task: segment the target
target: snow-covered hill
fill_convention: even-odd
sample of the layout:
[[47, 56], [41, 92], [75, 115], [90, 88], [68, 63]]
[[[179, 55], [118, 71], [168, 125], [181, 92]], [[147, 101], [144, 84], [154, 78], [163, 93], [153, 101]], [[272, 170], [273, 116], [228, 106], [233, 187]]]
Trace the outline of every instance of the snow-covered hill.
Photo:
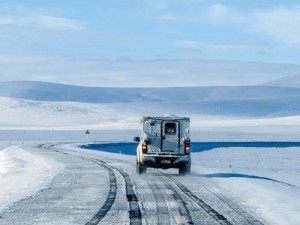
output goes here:
[[270, 86], [283, 87], [287, 87], [300, 88], [300, 74], [297, 75], [289, 76], [278, 79], [272, 80], [261, 85], [265, 86]]
[[[296, 88], [265, 86], [247, 86], [225, 87], [188, 87], [166, 88], [107, 88], [85, 87], [50, 83], [34, 82], [2, 82], [0, 85], [0, 95], [14, 99], [1, 98], [2, 112], [6, 110], [10, 110], [10, 114], [22, 114], [28, 110], [30, 115], [38, 114], [40, 116], [48, 112], [52, 112], [48, 120], [50, 122], [53, 115], [67, 115], [65, 119], [66, 121], [79, 113], [83, 116], [89, 118], [97, 117], [101, 120], [104, 114], [112, 118], [116, 118], [147, 114], [174, 114], [205, 115], [225, 117], [266, 117], [289, 116], [300, 115], [300, 89]], [[86, 103], [95, 103], [89, 105]]]
[[215, 127], [226, 126], [231, 126], [276, 125], [299, 125], [300, 105], [300, 89], [287, 87], [259, 86], [209, 87], [148, 88], [107, 88], [85, 87], [39, 82], [1, 82], [0, 87], [0, 129], [3, 129], [67, 129], [86, 129], [86, 127], [97, 129], [139, 129], [139, 119], [145, 115], [161, 115], [172, 114], [192, 117], [192, 126], [211, 126]]
[[280, 103], [280, 100], [286, 98], [298, 98], [300, 95], [300, 90], [296, 88], [265, 86], [226, 86], [196, 87], [140, 88], [114, 88], [92, 87], [88, 87], [39, 82], [0, 82], [0, 96], [15, 98], [19, 98], [40, 101], [56, 101], [73, 102], [96, 103], [105, 103], [154, 102], [185, 102], [208, 101], [252, 101], [265, 100], [266, 103], [275, 99]]

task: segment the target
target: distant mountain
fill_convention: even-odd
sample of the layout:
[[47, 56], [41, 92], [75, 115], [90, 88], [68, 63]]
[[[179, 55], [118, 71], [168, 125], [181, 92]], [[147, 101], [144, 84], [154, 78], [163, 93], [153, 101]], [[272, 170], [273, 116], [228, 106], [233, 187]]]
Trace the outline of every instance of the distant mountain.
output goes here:
[[136, 128], [140, 117], [147, 115], [162, 115], [171, 114], [189, 116], [194, 119], [209, 116], [220, 118], [262, 118], [296, 116], [300, 115], [300, 88], [265, 86], [205, 87], [186, 87], [164, 88], [115, 88], [87, 87], [38, 82], [0, 82], [0, 128], [19, 127], [76, 127], [80, 129], [88, 124], [96, 128], [107, 129], [118, 128]]
[[296, 100], [300, 99], [300, 91], [298, 88], [263, 86], [243, 86], [221, 87], [196, 87], [140, 88], [121, 88], [87, 87], [59, 84], [53, 83], [20, 81], [22, 82], [0, 82], [0, 96], [5, 97], [18, 98], [39, 101], [55, 101], [93, 103], [135, 103], [139, 102], [143, 103], [150, 102], [155, 103], [180, 102], [184, 103], [193, 102], [200, 102], [205, 103], [219, 102], [223, 104], [226, 102], [245, 102], [259, 101], [264, 102], [264, 104], [280, 102], [284, 99], [291, 99]]
[[216, 128], [222, 128], [229, 118], [231, 126], [239, 128], [243, 126], [242, 120], [248, 120], [247, 124], [261, 126], [267, 117], [271, 120], [266, 128], [266, 132], [276, 128], [276, 123], [287, 125], [299, 125], [300, 107], [300, 88], [269, 86], [242, 86], [220, 87], [197, 87], [153, 88], [114, 88], [88, 87], [38, 82], [0, 82], [0, 130], [11, 129], [76, 129], [83, 130], [87, 128], [92, 129], [140, 129], [139, 120], [144, 115], [159, 116], [172, 114], [191, 117], [193, 126], [203, 127], [212, 118], [211, 124]]
[[[76, 102], [99, 103], [126, 102], [128, 102], [129, 96], [120, 95], [119, 93], [114, 93], [112, 88], [101, 88], [85, 87], [52, 83], [45, 82], [25, 81], [16, 82], [0, 82], [0, 96], [10, 97], [41, 101], [61, 101]], [[127, 91], [125, 89], [121, 91], [124, 93]]]
[[289, 76], [283, 78], [277, 79], [261, 84], [261, 85], [266, 86], [272, 86], [283, 87], [287, 87], [300, 88], [300, 74], [297, 75]]

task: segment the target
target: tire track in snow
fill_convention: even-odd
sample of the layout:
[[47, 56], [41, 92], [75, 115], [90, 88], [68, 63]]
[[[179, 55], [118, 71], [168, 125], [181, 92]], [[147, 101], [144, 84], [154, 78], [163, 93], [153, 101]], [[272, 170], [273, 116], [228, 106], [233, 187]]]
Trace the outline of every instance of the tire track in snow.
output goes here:
[[206, 187], [204, 187], [207, 191], [211, 193], [215, 196], [221, 201], [225, 203], [227, 205], [235, 212], [239, 215], [240, 219], [239, 222], [240, 224], [259, 225], [263, 225], [263, 223], [247, 212], [228, 198], [217, 193]]
[[[226, 197], [220, 195], [212, 191], [208, 188], [204, 186], [205, 189], [211, 194], [216, 197], [222, 202], [226, 205], [233, 210], [234, 213], [236, 213], [235, 219], [238, 219], [238, 224], [257, 225], [263, 225], [263, 223], [261, 222], [249, 213], [244, 210], [239, 206]], [[198, 205], [202, 208], [217, 221], [221, 224], [227, 225], [231, 225], [234, 223], [232, 223], [226, 219], [226, 217], [218, 212], [205, 202], [194, 194], [184, 185], [173, 178], [169, 176], [165, 176], [172, 180], [177, 187], [192, 200]]]
[[118, 185], [117, 187], [117, 180], [114, 172], [106, 163], [102, 162], [76, 155], [71, 154], [64, 152], [62, 152], [56, 149], [53, 149], [54, 145], [51, 145], [46, 147], [46, 145], [41, 145], [37, 147], [44, 147], [52, 150], [59, 153], [63, 154], [77, 157], [97, 164], [101, 166], [107, 170], [109, 175], [109, 192], [107, 197], [104, 203], [100, 209], [97, 212], [85, 225], [97, 225], [106, 215], [112, 206], [116, 198]]
[[86, 225], [96, 225], [103, 219], [110, 209], [114, 202], [116, 198], [117, 192], [117, 182], [116, 177], [113, 170], [110, 167], [103, 163], [98, 163], [107, 170], [109, 174], [110, 185], [109, 189], [109, 193], [106, 200], [103, 205], [98, 212], [94, 215], [90, 221], [85, 224]]
[[[113, 169], [117, 170], [121, 174], [124, 179], [125, 183], [126, 195], [129, 205], [130, 210], [129, 211], [129, 217], [131, 225], [142, 225], [142, 214], [138, 203], [138, 199], [134, 190], [132, 182], [129, 175], [122, 170], [118, 168], [109, 165], [104, 161], [98, 159], [92, 158], [88, 158], [81, 156], [71, 154], [59, 151], [56, 148], [52, 150], [60, 153], [70, 155], [84, 159], [98, 164], [108, 170], [109, 174], [110, 184], [110, 190], [107, 198], [104, 204], [101, 208], [93, 217], [90, 221], [84, 225], [97, 225], [104, 217], [110, 209], [114, 202], [116, 198], [117, 192], [117, 181]], [[54, 147], [52, 144], [49, 148]]]
[[187, 204], [183, 199], [182, 197], [175, 189], [171, 184], [167, 183], [164, 180], [164, 185], [165, 185], [167, 189], [172, 191], [172, 196], [174, 199], [179, 205], [179, 211], [180, 217], [178, 222], [181, 224], [188, 224], [193, 225], [194, 223], [191, 216], [190, 212], [187, 206]]
[[[139, 206], [138, 201], [139, 201], [135, 192], [133, 188], [133, 185], [129, 175], [127, 173], [120, 169], [112, 166], [108, 166], [118, 171], [122, 176], [125, 182], [125, 185], [126, 195], [129, 205], [129, 214], [130, 224], [133, 225], [141, 225], [142, 223], [142, 215], [141, 210]], [[106, 163], [103, 161], [98, 159], [94, 159], [97, 161], [101, 162], [102, 163]]]
[[219, 224], [224, 225], [232, 225], [225, 217], [214, 209], [209, 205], [199, 198], [194, 194], [185, 186], [182, 184], [178, 182], [174, 182], [181, 191], [185, 194], [198, 205], [208, 214], [218, 222]]
[[168, 208], [166, 204], [165, 198], [162, 192], [161, 191], [161, 187], [158, 185], [154, 183], [149, 183], [149, 186], [154, 196], [157, 208], [156, 207], [157, 213], [158, 224], [166, 225], [170, 225], [170, 213]]
[[[262, 225], [264, 224], [249, 213], [243, 209], [238, 205], [228, 198], [219, 194], [204, 186], [202, 187], [204, 188], [214, 196], [217, 198], [226, 205], [234, 212], [236, 216], [233, 218], [239, 222], [232, 222], [228, 221], [226, 217], [211, 207], [211, 206], [195, 195], [184, 185], [173, 178], [171, 175], [160, 172], [157, 172], [156, 175], [163, 177], [165, 177], [175, 183], [176, 187], [177, 185], [181, 191], [192, 200], [199, 206], [202, 208], [217, 221], [221, 224], [232, 225], [230, 224], [235, 224], [242, 225], [240, 224], [251, 225]], [[189, 218], [187, 211], [189, 209], [186, 210], [182, 208], [184, 216], [184, 217]], [[182, 197], [178, 192], [178, 195], [175, 194], [174, 198], [178, 198], [179, 202], [181, 201]], [[129, 162], [123, 160], [119, 160], [120, 162], [124, 162], [128, 163]], [[192, 222], [192, 220], [188, 218], [187, 222], [188, 221]], [[167, 185], [169, 189], [171, 187]], [[184, 212], [185, 210], [186, 212], [185, 214]]]
[[[154, 196], [156, 205], [157, 218], [158, 224], [172, 224], [171, 220], [171, 216], [165, 200], [165, 193], [161, 191], [164, 190], [168, 190], [172, 192], [171, 194], [170, 194], [177, 204], [178, 205], [179, 217], [174, 219], [176, 220], [178, 224], [194, 224], [188, 208], [186, 203], [183, 199], [182, 197], [176, 190], [169, 182], [160, 178], [159, 181], [163, 183], [166, 188], [167, 189], [164, 189], [157, 184], [156, 185], [154, 180], [145, 179], [145, 177], [142, 177], [148, 184]], [[114, 160], [116, 162], [124, 163], [128, 164], [129, 163], [135, 166], [135, 164], [127, 161], [118, 159]], [[151, 177], [156, 178], [158, 177], [151, 175]], [[160, 173], [156, 173], [155, 175], [160, 175]], [[106, 159], [111, 160], [111, 159], [106, 158]], [[164, 177], [166, 176], [162, 174]]]

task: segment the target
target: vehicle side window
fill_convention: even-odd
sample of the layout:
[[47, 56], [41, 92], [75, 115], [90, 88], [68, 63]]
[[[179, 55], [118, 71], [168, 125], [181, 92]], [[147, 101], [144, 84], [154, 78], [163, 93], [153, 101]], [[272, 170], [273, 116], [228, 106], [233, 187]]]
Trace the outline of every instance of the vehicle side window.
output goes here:
[[165, 128], [164, 126], [165, 134], [168, 135], [175, 135], [176, 133], [176, 123], [165, 123]]
[[144, 121], [143, 131], [148, 134], [156, 136], [160, 136], [161, 130], [161, 123], [153, 121]]

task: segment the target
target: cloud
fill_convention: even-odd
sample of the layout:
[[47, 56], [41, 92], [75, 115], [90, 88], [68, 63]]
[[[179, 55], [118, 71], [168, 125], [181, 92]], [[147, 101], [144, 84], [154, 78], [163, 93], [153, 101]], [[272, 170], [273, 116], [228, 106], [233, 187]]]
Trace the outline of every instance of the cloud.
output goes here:
[[256, 13], [254, 16], [255, 25], [257, 30], [268, 35], [273, 37], [279, 41], [289, 45], [300, 45], [300, 5], [295, 7], [291, 8], [282, 7], [276, 8], [262, 12]]
[[219, 4], [214, 4], [210, 6], [202, 12], [204, 16], [205, 17], [210, 21], [216, 23], [222, 23], [235, 22], [233, 23], [239, 22], [244, 18], [241, 14], [240, 16], [240, 12], [234, 8], [223, 4], [217, 3]]
[[37, 28], [51, 30], [83, 30], [85, 27], [85, 22], [66, 18], [50, 16], [39, 15], [21, 16], [14, 16], [6, 15], [4, 16], [0, 16], [0, 26], [13, 26], [29, 28]]
[[202, 42], [192, 41], [185, 41], [181, 40], [183, 41], [175, 41], [173, 44], [178, 50], [182, 52], [193, 53], [202, 52], [206, 50], [228, 51], [237, 50], [241, 50], [258, 49], [262, 48], [270, 46], [269, 45], [269, 43], [261, 41], [249, 40], [243, 40], [235, 42], [228, 43], [214, 44]]
[[85, 22], [79, 21], [80, 20], [75, 20], [64, 18], [49, 16], [37, 16], [36, 19], [38, 20], [37, 24], [46, 29], [65, 30], [83, 30], [85, 26]]
[[184, 21], [202, 23], [220, 24], [229, 23], [240, 23], [244, 21], [244, 17], [240, 11], [235, 8], [228, 5], [222, 4], [220, 3], [212, 4], [208, 6], [201, 6], [201, 4], [195, 2], [188, 7], [177, 7], [176, 10], [167, 9], [162, 12], [158, 17], [159, 20], [166, 21]]
[[[254, 9], [247, 9], [220, 3], [218, 3], [207, 5], [199, 4], [190, 5], [190, 7], [174, 8], [176, 9], [170, 7], [161, 13], [158, 17], [159, 20], [177, 23], [179, 21], [199, 24], [199, 26], [204, 25], [216, 25], [227, 26], [229, 32], [233, 30], [231, 26], [235, 26], [234, 30], [238, 31], [245, 34], [251, 35], [255, 35], [261, 39], [266, 40], [268, 37], [271, 44], [274, 40], [280, 43], [290, 45], [300, 45], [300, 5], [294, 5], [293, 7], [279, 6], [270, 8]], [[240, 45], [240, 47], [244, 47], [246, 45]], [[236, 47], [236, 45], [231, 47]]]
[[177, 21], [179, 19], [177, 15], [170, 13], [164, 13], [166, 14], [159, 15], [158, 18], [159, 20], [166, 21]]
[[175, 51], [181, 54], [188, 54], [188, 55], [192, 54], [196, 54], [196, 55], [200, 53], [200, 54], [202, 53], [210, 47], [215, 47], [202, 42], [192, 41], [181, 40], [179, 41], [175, 41], [173, 44], [176, 50]]

